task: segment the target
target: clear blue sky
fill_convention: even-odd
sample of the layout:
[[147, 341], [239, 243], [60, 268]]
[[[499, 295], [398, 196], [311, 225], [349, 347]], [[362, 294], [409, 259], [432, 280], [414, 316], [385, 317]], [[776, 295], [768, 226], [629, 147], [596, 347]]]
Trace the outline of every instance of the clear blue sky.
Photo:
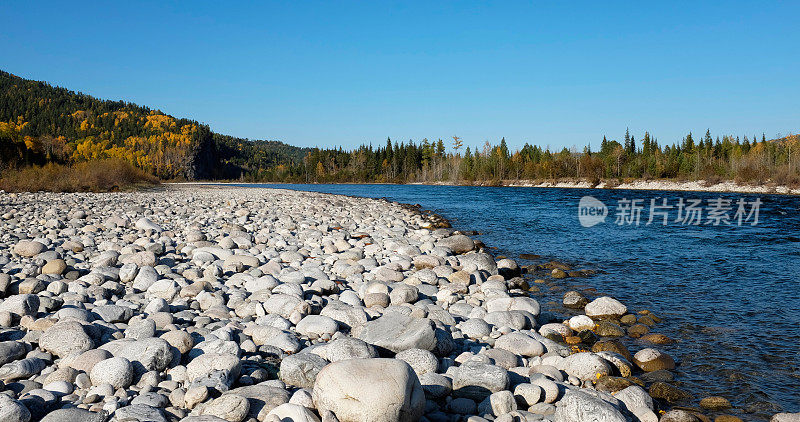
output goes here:
[[384, 143], [387, 136], [400, 140], [462, 136], [467, 146], [506, 138], [513, 149], [527, 142], [558, 148], [590, 144], [596, 148], [604, 134], [619, 140], [628, 126], [638, 139], [648, 129], [663, 143], [672, 143], [689, 131], [772, 136], [800, 131], [800, 2], [622, 2], [611, 4], [604, 2], [262, 2], [187, 1], [183, 2], [55, 2], [5, 1], [0, 10], [0, 68], [23, 77], [42, 80], [107, 99], [123, 99], [208, 123], [214, 131], [254, 139], [274, 139], [301, 146], [355, 146], [363, 142]]

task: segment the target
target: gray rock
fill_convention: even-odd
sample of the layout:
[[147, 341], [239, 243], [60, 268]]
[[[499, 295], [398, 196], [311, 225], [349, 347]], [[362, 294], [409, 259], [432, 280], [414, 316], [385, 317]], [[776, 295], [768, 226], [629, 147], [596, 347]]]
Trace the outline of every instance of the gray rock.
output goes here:
[[329, 362], [316, 354], [308, 353], [300, 353], [285, 357], [281, 362], [279, 374], [281, 380], [290, 385], [302, 388], [312, 388], [317, 375]]
[[509, 377], [506, 370], [498, 366], [477, 362], [467, 362], [456, 369], [453, 381], [453, 393], [454, 397], [466, 397], [478, 402], [482, 401], [492, 393], [504, 390], [508, 387], [509, 381]]
[[164, 339], [152, 337], [138, 340], [124, 339], [115, 341], [102, 346], [102, 349], [110, 351], [114, 356], [126, 358], [132, 363], [137, 374], [141, 374], [148, 371], [164, 371], [173, 359], [171, 347]]
[[512, 332], [496, 339], [495, 342], [494, 347], [506, 350], [518, 355], [528, 357], [541, 356], [545, 351], [544, 346], [536, 340], [520, 332]]
[[421, 384], [410, 366], [405, 362], [395, 359], [355, 359], [331, 363], [318, 373], [313, 390], [314, 403], [319, 411], [331, 410], [340, 422], [357, 422], [367, 420], [377, 422], [407, 422], [416, 421], [424, 414], [425, 398]]
[[38, 311], [40, 304], [40, 300], [38, 296], [33, 294], [21, 294], [8, 297], [0, 301], [0, 312], [8, 312], [19, 316], [30, 315], [35, 315]]
[[313, 350], [312, 353], [317, 354], [331, 362], [350, 359], [359, 358], [365, 359], [378, 357], [378, 353], [373, 346], [359, 339], [350, 337], [343, 337], [334, 340]]
[[452, 382], [450, 379], [443, 375], [431, 372], [427, 372], [419, 377], [420, 382], [427, 398], [432, 399], [439, 399], [450, 394], [452, 390]]
[[148, 230], [156, 232], [160, 232], [164, 229], [159, 225], [144, 217], [136, 221], [135, 226], [137, 229], [144, 230]]
[[433, 323], [427, 319], [418, 319], [392, 312], [354, 329], [354, 336], [378, 348], [397, 353], [407, 349], [416, 348], [431, 351], [436, 347], [436, 337]]
[[214, 400], [203, 408], [203, 415], [207, 415], [216, 416], [229, 422], [241, 422], [247, 417], [250, 407], [248, 400], [244, 397], [236, 394], [228, 393]]
[[554, 422], [626, 422], [626, 418], [614, 406], [600, 399], [583, 392], [571, 390], [566, 393], [556, 406], [556, 411], [554, 417]]
[[31, 418], [31, 414], [26, 406], [19, 402], [4, 394], [0, 394], [0, 421], [7, 422], [28, 422]]
[[107, 418], [106, 412], [92, 412], [84, 409], [74, 408], [67, 408], [55, 410], [47, 414], [40, 422], [105, 422]]
[[594, 318], [619, 318], [627, 312], [627, 307], [616, 299], [606, 296], [594, 300], [586, 305], [584, 309], [587, 316]]
[[0, 343], [0, 366], [18, 359], [25, 355], [28, 351], [24, 343], [19, 342], [15, 341], [4, 341]]
[[134, 371], [133, 366], [128, 359], [121, 357], [114, 357], [96, 363], [92, 368], [90, 376], [93, 385], [109, 384], [116, 388], [126, 388], [131, 385], [134, 375]]
[[591, 380], [595, 380], [602, 376], [611, 374], [611, 368], [607, 361], [593, 353], [587, 352], [581, 352], [566, 357], [561, 363], [559, 368], [568, 374], [574, 376], [583, 381]]
[[471, 251], [475, 248], [473, 240], [467, 236], [458, 234], [459, 235], [453, 235], [440, 240], [436, 245], [448, 248], [456, 254], [460, 254], [465, 253]]
[[238, 378], [241, 368], [241, 364], [238, 356], [230, 354], [204, 354], [193, 359], [186, 365], [186, 375], [189, 381], [193, 381], [214, 371], [227, 371], [234, 379]]
[[133, 310], [130, 308], [117, 305], [109, 304], [107, 305], [102, 305], [94, 307], [91, 311], [105, 321], [112, 323], [129, 321], [133, 314]]
[[338, 324], [336, 321], [329, 317], [321, 315], [308, 315], [298, 322], [295, 329], [298, 333], [313, 339], [321, 337], [325, 334], [332, 335], [338, 330]]
[[158, 279], [158, 274], [153, 267], [147, 266], [140, 267], [137, 274], [133, 280], [133, 289], [137, 291], [147, 291]]
[[37, 241], [33, 241], [21, 240], [14, 246], [13, 251], [20, 256], [29, 258], [38, 255], [46, 249], [45, 245]]
[[128, 406], [119, 408], [114, 413], [114, 417], [110, 420], [113, 422], [168, 422], [163, 413], [160, 409], [151, 407], [143, 404], [134, 404]]
[[27, 378], [42, 371], [46, 367], [46, 363], [41, 359], [33, 357], [35, 358], [28, 358], [11, 362], [0, 367], [0, 380], [5, 381], [11, 381], [23, 378]]
[[419, 377], [427, 373], [435, 373], [438, 367], [438, 360], [434, 354], [426, 350], [414, 348], [416, 349], [407, 349], [396, 354], [395, 358], [402, 360], [409, 364], [418, 376]]
[[247, 398], [250, 405], [250, 409], [247, 416], [253, 418], [260, 420], [264, 420], [267, 414], [276, 407], [289, 401], [289, 394], [286, 390], [277, 387], [260, 384], [259, 385], [247, 386], [237, 388], [230, 391], [232, 393]]

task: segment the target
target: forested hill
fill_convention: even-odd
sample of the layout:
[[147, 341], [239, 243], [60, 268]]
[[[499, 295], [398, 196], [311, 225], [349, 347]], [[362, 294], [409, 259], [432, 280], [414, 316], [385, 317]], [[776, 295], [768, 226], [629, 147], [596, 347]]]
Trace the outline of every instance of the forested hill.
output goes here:
[[15, 166], [50, 162], [73, 163], [106, 158], [121, 158], [163, 179], [193, 179], [236, 178], [243, 174], [257, 173], [261, 169], [289, 166], [300, 162], [306, 150], [273, 141], [252, 141], [213, 133], [208, 126], [192, 120], [173, 117], [147, 107], [121, 101], [102, 100], [43, 82], [28, 80], [0, 70], [0, 169]]

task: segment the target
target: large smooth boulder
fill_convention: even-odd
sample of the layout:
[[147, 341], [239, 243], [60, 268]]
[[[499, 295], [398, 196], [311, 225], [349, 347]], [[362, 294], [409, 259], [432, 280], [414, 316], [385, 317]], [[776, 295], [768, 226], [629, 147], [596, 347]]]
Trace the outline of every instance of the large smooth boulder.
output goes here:
[[400, 360], [376, 358], [378, 359], [355, 359], [341, 361], [329, 364], [318, 373], [313, 390], [313, 401], [318, 411], [331, 410], [341, 422], [408, 422], [417, 421], [423, 414], [425, 403], [424, 391], [415, 373], [407, 363]]
[[437, 341], [432, 321], [425, 319], [418, 319], [394, 312], [386, 314], [375, 320], [366, 323], [353, 330], [356, 337], [378, 348], [397, 353], [409, 349], [416, 348], [431, 351], [435, 349]]

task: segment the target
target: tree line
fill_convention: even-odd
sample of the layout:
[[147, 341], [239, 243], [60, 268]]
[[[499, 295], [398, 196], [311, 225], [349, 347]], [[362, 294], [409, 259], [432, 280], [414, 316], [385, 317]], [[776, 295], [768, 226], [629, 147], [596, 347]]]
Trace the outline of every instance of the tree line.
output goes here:
[[308, 151], [301, 162], [290, 166], [277, 166], [260, 170], [249, 175], [250, 180], [286, 181], [312, 183], [372, 182], [383, 183], [481, 183], [496, 184], [521, 180], [536, 180], [579, 179], [597, 183], [603, 180], [643, 179], [728, 180], [756, 183], [771, 181], [781, 184], [800, 184], [800, 137], [796, 135], [768, 141], [765, 135], [740, 138], [728, 135], [713, 138], [709, 130], [697, 140], [691, 132], [674, 144], [662, 145], [647, 131], [639, 140], [627, 130], [621, 141], [603, 137], [598, 152], [586, 146], [581, 150], [563, 148], [559, 152], [527, 143], [520, 149], [510, 150], [504, 137], [496, 145], [486, 141], [479, 147], [463, 147], [463, 139], [454, 136], [447, 149], [443, 139], [399, 142], [389, 139], [381, 146], [363, 145], [351, 151], [315, 148]]

